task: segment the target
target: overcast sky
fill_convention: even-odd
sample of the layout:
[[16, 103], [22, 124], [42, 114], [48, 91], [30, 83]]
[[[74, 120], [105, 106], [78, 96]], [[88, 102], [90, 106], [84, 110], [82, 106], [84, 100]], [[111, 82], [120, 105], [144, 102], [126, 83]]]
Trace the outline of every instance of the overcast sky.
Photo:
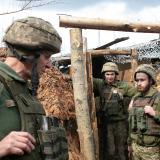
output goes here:
[[[1, 40], [7, 27], [15, 19], [22, 18], [28, 16], [35, 16], [40, 17], [51, 22], [55, 27], [58, 31], [61, 36], [63, 41], [62, 48], [62, 53], [65, 54], [70, 52], [70, 44], [69, 29], [59, 27], [59, 14], [65, 14], [74, 16], [94, 18], [101, 18], [117, 20], [126, 20], [132, 22], [145, 22], [160, 23], [160, 0], [136, 0], [138, 1], [132, 0], [104, 0], [106, 1], [100, 0], [56, 0], [58, 1], [49, 5], [37, 8], [30, 9], [25, 11], [13, 14], [7, 15], [0, 15], [0, 23], [1, 21], [0, 30], [0, 38]], [[103, 45], [115, 39], [115, 38], [119, 38], [125, 36], [130, 36], [129, 40], [125, 41], [113, 46], [114, 47], [122, 47], [149, 41], [157, 38], [160, 36], [157, 34], [150, 34], [123, 32], [111, 31], [87, 30], [83, 30], [83, 36], [87, 37], [88, 44], [88, 48], [95, 48], [101, 45]], [[0, 0], [0, 13], [12, 11], [20, 8], [23, 4], [18, 1], [14, 0]]]

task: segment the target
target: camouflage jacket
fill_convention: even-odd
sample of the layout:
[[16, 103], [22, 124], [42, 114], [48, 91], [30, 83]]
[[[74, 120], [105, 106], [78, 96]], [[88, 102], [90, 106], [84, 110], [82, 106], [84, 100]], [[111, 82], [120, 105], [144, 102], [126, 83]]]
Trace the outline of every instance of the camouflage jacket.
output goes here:
[[109, 121], [115, 121], [119, 120], [126, 119], [128, 115], [128, 105], [130, 101], [130, 100], [135, 93], [136, 91], [134, 87], [127, 84], [127, 83], [120, 81], [115, 81], [112, 85], [108, 85], [104, 80], [95, 78], [93, 80], [94, 91], [95, 95], [100, 97], [100, 102], [99, 111], [105, 112], [104, 113]]
[[[45, 113], [41, 105], [36, 99], [36, 98], [32, 97], [27, 86], [27, 83], [13, 70], [7, 65], [5, 63], [1, 62], [0, 63], [0, 125], [1, 123], [0, 132], [0, 140], [2, 139], [8, 134], [12, 131], [26, 131], [33, 135], [36, 139], [38, 139], [36, 131], [37, 131], [37, 128], [35, 128], [35, 121], [32, 119], [36, 119], [37, 114], [41, 115], [45, 114]], [[12, 159], [29, 160], [34, 160], [38, 159], [41, 160], [42, 158], [41, 154], [40, 153], [40, 144], [37, 142], [35, 149], [29, 154], [23, 154], [25, 155], [19, 157], [15, 156], [10, 156], [4, 157], [1, 159], [8, 160]], [[16, 96], [14, 98], [12, 97], [15, 92]], [[7, 84], [8, 85], [13, 86], [7, 88]], [[3, 77], [9, 77], [4, 80]], [[9, 88], [13, 88], [11, 92]], [[8, 79], [9, 81], [6, 80]], [[33, 118], [30, 117], [32, 116]]]
[[[151, 146], [155, 146], [160, 144], [160, 137], [159, 139], [160, 135], [157, 131], [158, 128], [160, 128], [160, 98], [159, 93], [156, 88], [151, 87], [148, 92], [147, 94], [143, 95], [142, 93], [138, 93], [132, 98], [129, 109], [129, 133], [128, 144], [131, 144], [132, 140], [136, 142], [136, 143], [140, 145]], [[136, 106], [140, 106], [138, 107], [139, 111], [141, 108], [139, 107], [142, 107], [145, 119], [145, 124], [143, 121], [143, 124], [140, 124], [140, 120], [138, 121], [136, 121], [137, 129], [141, 128], [146, 126], [147, 130], [145, 131], [138, 132], [133, 130], [133, 126], [135, 123], [133, 123], [133, 116], [132, 112], [136, 109], [132, 109], [136, 107]], [[155, 110], [156, 114], [154, 117], [150, 116], [149, 115], [144, 113], [144, 111], [143, 107], [145, 107], [146, 105], [150, 105]], [[145, 103], [147, 101], [147, 99], [150, 99], [150, 101], [154, 101], [150, 104]], [[135, 105], [136, 101], [140, 103], [138, 104], [140, 105]], [[137, 101], [138, 98], [140, 101]], [[144, 103], [144, 106], [141, 105]], [[142, 101], [145, 101], [143, 102], [139, 102]], [[150, 126], [148, 125], [153, 124]], [[145, 125], [145, 126], [142, 125], [146, 124]], [[135, 116], [137, 115], [136, 113]], [[152, 130], [153, 128], [153, 132]]]

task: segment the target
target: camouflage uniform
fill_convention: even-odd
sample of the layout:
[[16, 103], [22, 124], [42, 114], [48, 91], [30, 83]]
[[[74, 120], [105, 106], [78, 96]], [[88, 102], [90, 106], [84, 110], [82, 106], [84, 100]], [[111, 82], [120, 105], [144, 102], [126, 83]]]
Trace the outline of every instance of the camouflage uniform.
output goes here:
[[[136, 160], [156, 160], [160, 159], [160, 113], [160, 93], [155, 88], [151, 87], [150, 87], [146, 94], [141, 93], [141, 92], [136, 94], [131, 101], [129, 108], [129, 131], [130, 135], [128, 139], [128, 143], [132, 146], [133, 154], [133, 159]], [[155, 72], [151, 66], [147, 65], [142, 65], [137, 68], [135, 74], [139, 72], [143, 72], [149, 75], [152, 79], [154, 83], [153, 84], [155, 83]], [[143, 111], [145, 106], [152, 106], [156, 113], [157, 114], [153, 117]]]
[[[66, 136], [65, 131], [62, 127], [52, 125], [44, 130], [43, 124], [43, 120], [46, 119], [51, 121], [53, 117], [46, 117], [43, 107], [31, 93], [31, 91], [28, 87], [27, 82], [18, 75], [11, 67], [4, 63], [0, 61], [0, 125], [1, 123], [0, 132], [0, 140], [1, 140], [12, 131], [24, 131], [29, 133], [35, 138], [36, 142], [35, 149], [30, 152], [32, 153], [26, 153], [22, 156], [12, 155], [3, 157], [0, 159], [9, 160], [41, 160], [45, 159], [68, 160], [68, 152]], [[56, 31], [49, 22], [47, 22], [42, 19], [34, 17], [30, 17], [15, 21], [8, 29], [5, 34], [4, 39], [9, 48], [8, 51], [8, 55], [15, 57], [22, 62], [30, 62], [31, 59], [28, 59], [28, 54], [32, 54], [34, 58], [32, 60], [32, 69], [37, 70], [35, 63], [39, 57], [40, 51], [48, 51], [53, 53], [53, 54], [60, 51], [61, 42], [61, 38]], [[36, 74], [32, 74], [33, 78], [35, 78], [34, 75]]]
[[[30, 132], [35, 138], [37, 135], [35, 129], [33, 128], [24, 127], [24, 126], [20, 120], [22, 118], [19, 113], [20, 112], [18, 107], [20, 107], [16, 104], [17, 102], [11, 97], [14, 96], [10, 92], [8, 87], [4, 85], [2, 81], [4, 76], [9, 78], [18, 84], [18, 83], [22, 84], [25, 89], [24, 90], [28, 87], [27, 86], [26, 82], [9, 67], [5, 64], [1, 62], [0, 63], [0, 81], [1, 79], [0, 86], [0, 125], [1, 123], [0, 132], [0, 140], [2, 139], [12, 131], [19, 131], [21, 130]], [[29, 158], [33, 160], [36, 159], [33, 157], [36, 157], [41, 160], [43, 158], [39, 155], [41, 154], [37, 154], [39, 151], [39, 143], [37, 143], [36, 149], [29, 155], [30, 154], [26, 154], [22, 157], [12, 156], [8, 156], [1, 159], [8, 159], [21, 159], [26, 158], [24, 159], [29, 159]], [[45, 113], [40, 103], [33, 107], [36, 108], [39, 113], [36, 114], [38, 115], [44, 115]], [[18, 92], [17, 90], [22, 86], [20, 85], [19, 84], [19, 88], [12, 88], [13, 92], [15, 90]], [[18, 94], [19, 100], [19, 102], [21, 98], [19, 97], [23, 94], [21, 92], [19, 96]], [[32, 99], [33, 103], [36, 103], [36, 101], [33, 97]], [[32, 107], [32, 112], [34, 112], [34, 110]], [[27, 98], [26, 98], [26, 100], [31, 100]], [[28, 93], [29, 95], [29, 91], [28, 89]], [[35, 124], [33, 123], [29, 122], [32, 124]], [[23, 108], [22, 105], [21, 108]], [[31, 110], [30, 113], [31, 115]], [[28, 123], [27, 126], [29, 125]], [[2, 76], [3, 73], [3, 77]], [[32, 130], [32, 134], [31, 132]]]
[[94, 92], [100, 96], [100, 107], [99, 112], [101, 117], [103, 117], [102, 123], [104, 128], [103, 133], [101, 138], [103, 141], [104, 146], [103, 147], [103, 159], [113, 160], [117, 159], [118, 160], [126, 160], [126, 156], [127, 144], [126, 145], [127, 137], [127, 132], [128, 124], [127, 122], [128, 112], [127, 110], [130, 99], [135, 93], [135, 89], [126, 83], [118, 81], [115, 81], [115, 83], [111, 85], [108, 85], [104, 80], [100, 79], [94, 79], [93, 84], [94, 82]]
[[[132, 108], [129, 112], [130, 114], [129, 119], [130, 123], [130, 134], [131, 132], [129, 143], [133, 142], [132, 146], [133, 150], [133, 156], [135, 160], [139, 160], [143, 159], [145, 160], [150, 159], [155, 160], [160, 159], [160, 146], [159, 148], [160, 142], [160, 135], [151, 135], [149, 134], [145, 131], [138, 131], [134, 130], [134, 124], [133, 120], [134, 114], [133, 115], [133, 110]], [[153, 95], [154, 96], [158, 93], [156, 89], [152, 88], [151, 87], [147, 95], [145, 95], [145, 98], [142, 94], [138, 94], [134, 97], [133, 102], [133, 108], [137, 106], [135, 103], [138, 102], [138, 98], [145, 100], [145, 99], [147, 100], [148, 98], [153, 99]], [[156, 109], [157, 113], [157, 115], [160, 111], [160, 97], [157, 96], [152, 105], [152, 107]], [[158, 125], [159, 125], [160, 120], [160, 116], [158, 115], [153, 118]], [[146, 120], [142, 123], [145, 123], [140, 125], [141, 121], [138, 123], [139, 127], [146, 127], [144, 126], [142, 125], [148, 125], [149, 124], [144, 124], [148, 122], [144, 122], [148, 120]], [[139, 107], [143, 107], [146, 105], [151, 105], [146, 103], [147, 104], [142, 104], [144, 105]], [[160, 125], [159, 128], [160, 130]], [[145, 126], [147, 127], [149, 126]]]

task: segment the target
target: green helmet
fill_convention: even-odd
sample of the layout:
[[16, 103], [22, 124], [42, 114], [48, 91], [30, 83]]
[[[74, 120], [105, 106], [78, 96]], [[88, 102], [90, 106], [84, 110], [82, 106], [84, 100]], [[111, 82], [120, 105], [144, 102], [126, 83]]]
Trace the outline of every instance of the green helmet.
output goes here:
[[62, 40], [61, 38], [53, 26], [48, 22], [40, 18], [32, 17], [27, 17], [29, 18], [20, 19], [13, 22], [9, 27], [6, 32], [4, 36], [3, 41], [10, 45], [15, 47], [16, 48], [22, 48], [28, 50], [44, 50], [51, 51], [53, 54], [59, 52], [61, 46]]
[[147, 64], [141, 64], [143, 65], [139, 65], [136, 70], [134, 74], [134, 80], [136, 77], [136, 73], [142, 72], [145, 73], [151, 77], [155, 85], [156, 81], [156, 71], [151, 65]]
[[118, 75], [119, 74], [119, 70], [117, 65], [115, 63], [111, 62], [108, 62], [104, 64], [102, 68], [102, 72], [101, 70], [102, 73], [109, 71], [112, 71], [116, 73]]

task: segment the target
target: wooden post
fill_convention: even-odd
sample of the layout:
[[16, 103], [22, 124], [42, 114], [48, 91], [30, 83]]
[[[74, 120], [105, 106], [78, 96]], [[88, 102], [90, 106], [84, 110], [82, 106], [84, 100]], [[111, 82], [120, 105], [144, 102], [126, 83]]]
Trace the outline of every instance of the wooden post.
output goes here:
[[96, 160], [99, 160], [99, 143], [98, 128], [97, 124], [96, 109], [94, 96], [93, 89], [93, 81], [92, 66], [92, 58], [90, 53], [88, 52], [86, 52], [86, 64], [87, 74], [88, 90], [88, 102], [90, 107], [89, 110], [90, 108], [90, 113], [91, 123], [93, 131], [94, 139], [95, 148]]
[[134, 79], [134, 75], [135, 71], [138, 66], [138, 57], [137, 50], [135, 49], [131, 49], [131, 65], [132, 73], [131, 80], [130, 80], [133, 84]]
[[78, 127], [78, 131], [80, 140], [80, 144], [81, 152], [83, 156], [82, 159], [85, 160], [95, 160], [95, 153], [94, 148], [93, 133], [91, 128], [91, 124], [89, 112], [87, 97], [87, 91], [85, 87], [85, 82], [84, 75], [85, 71], [84, 62], [83, 51], [82, 34], [82, 30], [77, 28], [76, 29], [72, 29], [70, 30], [71, 44], [71, 58], [72, 76], [74, 93], [74, 97], [76, 114], [77, 123]]
[[160, 33], [160, 23], [155, 23], [149, 22], [151, 23], [137, 22], [130, 22], [124, 21], [112, 20], [96, 18], [75, 17], [70, 16], [60, 16], [59, 18], [60, 26], [63, 27], [77, 28], [90, 29], [96, 29], [107, 30], [118, 31], [135, 32], [153, 33]]

